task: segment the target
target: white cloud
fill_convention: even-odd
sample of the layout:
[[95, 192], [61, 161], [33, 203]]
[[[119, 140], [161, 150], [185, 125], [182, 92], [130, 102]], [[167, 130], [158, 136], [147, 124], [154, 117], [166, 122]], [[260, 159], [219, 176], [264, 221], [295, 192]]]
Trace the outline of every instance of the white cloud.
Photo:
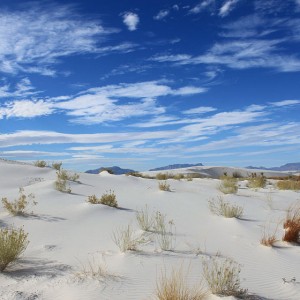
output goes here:
[[212, 107], [208, 107], [202, 106], [203, 107], [199, 107], [183, 111], [183, 114], [201, 114], [214, 111], [218, 109]]
[[45, 4], [41, 5], [37, 2], [31, 2], [29, 7], [25, 5], [21, 10], [15, 9], [14, 11], [4, 10], [0, 11], [0, 34], [1, 38], [0, 49], [0, 71], [8, 73], [16, 73], [21, 72], [38, 73], [51, 76], [55, 74], [55, 71], [51, 69], [52, 65], [58, 63], [60, 57], [88, 53], [97, 53], [99, 50], [98, 43], [115, 30], [107, 30], [97, 21], [87, 20], [79, 17], [75, 10], [70, 6]]
[[219, 15], [222, 17], [224, 17], [228, 15], [234, 8], [236, 4], [237, 4], [239, 0], [226, 0], [223, 4], [219, 11]]
[[139, 16], [135, 13], [129, 12], [127, 12], [123, 14], [123, 22], [128, 28], [128, 30], [133, 31], [135, 31], [139, 22]]
[[24, 97], [37, 94], [40, 92], [34, 90], [36, 89], [32, 86], [32, 85], [30, 80], [28, 78], [24, 78], [17, 82], [12, 90], [11, 85], [7, 84], [4, 85], [0, 87], [0, 98], [10, 98], [14, 97], [16, 98], [20, 97]]
[[159, 55], [151, 57], [149, 60], [160, 62], [178, 62], [187, 61], [193, 57], [191, 55], [183, 54], [178, 54], [176, 55]]
[[280, 107], [284, 106], [288, 106], [300, 104], [300, 100], [284, 100], [282, 101], [274, 102], [270, 102], [270, 104], [272, 104], [274, 106]]
[[159, 12], [159, 13], [153, 17], [155, 20], [161, 20], [168, 16], [170, 12], [169, 10], [162, 10], [160, 11]]
[[197, 14], [215, 5], [215, 0], [205, 0], [201, 2], [191, 9], [190, 8], [189, 13], [196, 14]]

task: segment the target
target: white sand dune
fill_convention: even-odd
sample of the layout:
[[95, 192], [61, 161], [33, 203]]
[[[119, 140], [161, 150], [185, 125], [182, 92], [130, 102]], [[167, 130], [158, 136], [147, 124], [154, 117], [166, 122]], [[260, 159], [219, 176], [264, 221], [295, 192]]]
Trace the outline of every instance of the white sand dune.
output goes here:
[[[213, 215], [208, 208], [208, 200], [221, 194], [217, 189], [220, 180], [207, 178], [190, 181], [168, 179], [172, 192], [159, 191], [157, 180], [132, 177], [111, 175], [105, 172], [98, 175], [80, 174], [80, 183], [71, 182], [72, 194], [63, 193], [53, 189], [57, 171], [50, 168], [40, 168], [24, 164], [13, 164], [0, 159], [0, 197], [7, 197], [12, 200], [17, 197], [19, 187], [24, 187], [26, 194], [34, 193], [38, 204], [32, 208], [34, 214], [25, 217], [9, 215], [2, 207], [0, 211], [0, 226], [23, 226], [28, 235], [30, 243], [19, 261], [0, 274], [0, 300], [20, 299], [67, 300], [98, 299], [131, 300], [156, 299], [154, 294], [157, 278], [163, 268], [169, 271], [182, 265], [190, 268], [188, 278], [190, 283], [198, 283], [202, 277], [202, 261], [219, 252], [224, 256], [232, 258], [242, 265], [241, 278], [241, 285], [258, 299], [300, 300], [300, 247], [279, 241], [273, 249], [260, 244], [263, 228], [267, 224], [272, 229], [284, 218], [286, 209], [293, 203], [300, 199], [299, 193], [292, 191], [280, 191], [269, 185], [265, 189], [252, 190], [247, 188], [243, 181], [236, 195], [224, 195], [225, 199], [244, 207], [244, 217], [240, 219], [230, 219]], [[137, 251], [121, 253], [111, 237], [116, 229], [131, 224], [136, 234], [142, 233], [135, 220], [135, 211], [146, 206], [153, 211], [159, 211], [173, 221], [176, 228], [174, 251], [161, 251], [155, 237]], [[88, 196], [94, 194], [99, 196], [112, 189], [116, 194], [120, 209], [113, 208], [102, 205], [92, 205], [86, 201]], [[96, 264], [100, 262], [107, 267], [106, 275], [98, 278], [76, 276], [82, 271], [82, 265], [87, 265], [89, 260]], [[180, 172], [196, 171], [216, 178], [226, 172], [247, 172], [247, 170], [221, 167], [194, 167]], [[282, 225], [279, 225], [277, 234], [280, 241], [283, 233]], [[283, 278], [289, 280], [296, 277], [296, 282], [284, 283]], [[210, 295], [208, 299], [220, 299], [214, 295]], [[272, 208], [267, 202], [272, 197]]]

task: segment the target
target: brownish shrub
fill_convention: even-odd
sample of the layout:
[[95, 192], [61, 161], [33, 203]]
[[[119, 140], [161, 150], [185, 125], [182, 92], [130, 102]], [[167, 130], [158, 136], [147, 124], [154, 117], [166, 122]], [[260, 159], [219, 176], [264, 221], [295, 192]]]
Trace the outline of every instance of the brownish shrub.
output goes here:
[[300, 243], [300, 204], [295, 204], [297, 205], [293, 205], [288, 209], [285, 221], [284, 222], [283, 226], [285, 230], [285, 233], [283, 237], [283, 241], [289, 242]]

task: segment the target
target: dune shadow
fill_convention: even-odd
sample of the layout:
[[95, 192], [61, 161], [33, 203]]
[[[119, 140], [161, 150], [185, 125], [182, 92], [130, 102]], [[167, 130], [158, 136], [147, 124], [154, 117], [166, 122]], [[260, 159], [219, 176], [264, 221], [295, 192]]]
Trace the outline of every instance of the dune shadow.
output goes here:
[[116, 209], [124, 211], [132, 212], [136, 212], [136, 210], [122, 207], [116, 207]]
[[27, 214], [29, 215], [19, 216], [22, 218], [30, 219], [35, 220], [39, 220], [49, 222], [55, 222], [68, 220], [65, 218], [52, 216], [44, 214]]
[[17, 261], [17, 263], [12, 266], [7, 268], [6, 272], [2, 273], [9, 277], [18, 278], [29, 276], [45, 276], [53, 278], [62, 275], [66, 272], [71, 270], [73, 268], [70, 266], [65, 264], [57, 263], [56, 261], [43, 259], [32, 258], [30, 259], [21, 259]]
[[242, 217], [237, 218], [238, 220], [252, 222], [260, 222], [260, 220], [253, 219]]
[[254, 294], [250, 294], [248, 295], [242, 299], [251, 300], [275, 300], [277, 299], [271, 298], [269, 298], [261, 296]]

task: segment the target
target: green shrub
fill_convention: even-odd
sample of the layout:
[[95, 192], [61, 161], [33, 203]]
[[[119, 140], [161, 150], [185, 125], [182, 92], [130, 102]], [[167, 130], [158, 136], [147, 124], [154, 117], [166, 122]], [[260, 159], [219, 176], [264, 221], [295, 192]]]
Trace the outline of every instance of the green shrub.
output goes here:
[[238, 190], [238, 187], [236, 178], [231, 177], [227, 176], [222, 176], [221, 179], [221, 184], [220, 184], [218, 189], [225, 194], [236, 194]]
[[0, 230], [0, 272], [2, 272], [6, 269], [8, 265], [16, 261], [25, 250], [29, 242], [28, 242], [27, 238], [28, 234], [24, 232], [23, 228], [19, 229], [11, 229], [5, 228]]
[[205, 260], [202, 262], [203, 270], [203, 274], [206, 281], [212, 293], [215, 294], [225, 296], [234, 296], [238, 298], [242, 298], [247, 296], [247, 290], [240, 287], [240, 280], [239, 275], [241, 271], [240, 265], [231, 259], [228, 258], [224, 260], [224, 259], [214, 257], [209, 260]]
[[217, 200], [216, 201], [213, 197], [212, 199], [208, 201], [209, 205], [209, 208], [212, 213], [217, 215], [221, 215], [227, 218], [234, 218], [232, 217], [238, 218], [242, 217], [243, 213], [243, 207], [241, 207], [237, 205], [233, 205], [228, 202], [224, 201], [223, 197], [219, 196]]
[[163, 191], [171, 191], [170, 188], [170, 184], [166, 183], [168, 182], [166, 181], [162, 182], [159, 182], [158, 186], [159, 184], [159, 189]]
[[46, 161], [42, 160], [39, 160], [37, 161], [33, 164], [37, 167], [39, 167], [43, 168], [47, 166], [47, 165]]
[[34, 194], [25, 195], [24, 193], [24, 189], [23, 188], [19, 188], [19, 198], [14, 200], [15, 201], [10, 201], [6, 198], [2, 198], [2, 203], [5, 209], [11, 214], [15, 216], [18, 215], [22, 215], [24, 216], [28, 214], [27, 208], [31, 205], [35, 205], [38, 203], [33, 199], [35, 198]]

